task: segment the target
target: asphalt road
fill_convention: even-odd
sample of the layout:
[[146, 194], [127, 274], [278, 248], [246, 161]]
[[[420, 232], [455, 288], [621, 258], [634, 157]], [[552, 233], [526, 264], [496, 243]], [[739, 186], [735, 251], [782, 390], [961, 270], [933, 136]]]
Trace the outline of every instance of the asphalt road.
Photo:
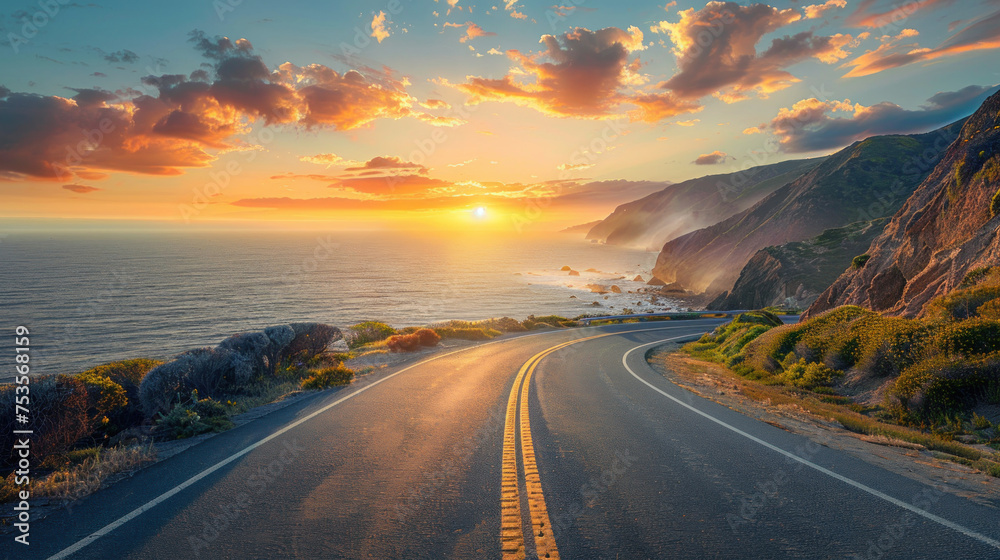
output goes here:
[[347, 388], [318, 394], [213, 438], [33, 524], [28, 548], [6, 539], [2, 547], [5, 558], [175, 559], [180, 558], [458, 558], [493, 559], [542, 556], [552, 558], [1000, 558], [1000, 512], [918, 483], [692, 395], [651, 370], [643, 357], [656, 341], [689, 337], [713, 328], [721, 320], [695, 320], [575, 329], [504, 339], [369, 376]]

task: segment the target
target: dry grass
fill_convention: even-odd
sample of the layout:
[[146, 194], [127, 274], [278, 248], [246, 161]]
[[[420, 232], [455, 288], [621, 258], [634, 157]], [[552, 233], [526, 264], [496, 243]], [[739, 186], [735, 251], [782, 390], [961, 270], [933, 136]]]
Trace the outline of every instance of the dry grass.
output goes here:
[[[31, 495], [35, 497], [45, 497], [60, 500], [75, 500], [86, 496], [96, 491], [110, 478], [132, 472], [145, 464], [155, 460], [156, 454], [151, 444], [136, 446], [124, 446], [101, 449], [93, 453], [89, 453], [81, 462], [68, 465], [38, 479], [33, 479], [30, 487]], [[23, 486], [14, 485], [14, 477], [13, 473], [3, 481], [0, 501], [7, 501], [15, 496], [17, 491], [24, 490]]]
[[847, 430], [860, 435], [860, 439], [876, 443], [914, 449], [922, 448], [940, 453], [940, 457], [975, 468], [993, 476], [1000, 477], [1000, 454], [988, 452], [953, 440], [943, 435], [922, 432], [916, 429], [888, 423], [859, 412], [857, 403], [841, 404], [840, 399], [833, 399], [811, 392], [763, 381], [755, 381], [742, 377], [718, 363], [702, 361], [688, 356], [671, 353], [662, 358], [667, 369], [694, 378], [709, 376], [719, 385], [733, 387], [744, 397], [768, 407], [782, 408], [793, 407], [810, 415], [816, 420], [826, 420], [838, 423]]

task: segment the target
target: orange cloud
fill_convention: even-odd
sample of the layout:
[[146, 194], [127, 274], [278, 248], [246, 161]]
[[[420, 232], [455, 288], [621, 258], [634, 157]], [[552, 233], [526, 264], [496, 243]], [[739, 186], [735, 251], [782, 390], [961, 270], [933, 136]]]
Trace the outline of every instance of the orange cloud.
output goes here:
[[730, 157], [724, 152], [716, 150], [708, 154], [703, 154], [699, 156], [692, 162], [696, 165], [715, 165], [723, 163]]
[[490, 36], [496, 36], [496, 33], [484, 31], [482, 27], [471, 21], [468, 21], [463, 24], [459, 24], [446, 22], [443, 27], [448, 27], [465, 28], [466, 31], [464, 35], [459, 39], [460, 43], [465, 43], [479, 37]]
[[[982, 103], [985, 98], [997, 91], [998, 87], [970, 86], [954, 92], [940, 92], [931, 97], [920, 109], [908, 110], [888, 101], [869, 106], [853, 103], [849, 100], [839, 101], [823, 101], [813, 98], [799, 101], [790, 108], [782, 108], [769, 123], [745, 130], [744, 133], [754, 133], [769, 130], [777, 137], [783, 151], [795, 153], [834, 149], [874, 135], [912, 133], [943, 125], [967, 115]], [[845, 116], [831, 116], [835, 112]]]
[[968, 52], [1000, 48], [1000, 10], [974, 22], [958, 31], [935, 48], [922, 48], [915, 44], [898, 44], [901, 39], [912, 37], [918, 34], [912, 30], [905, 30], [896, 37], [889, 37], [877, 49], [867, 52], [843, 65], [852, 69], [843, 77], [858, 77], [870, 75], [886, 70], [922, 61], [929, 61], [962, 54]]
[[535, 54], [524, 54], [516, 50], [507, 51], [507, 56], [518, 64], [515, 70], [499, 79], [471, 77], [463, 84], [444, 83], [469, 95], [471, 105], [489, 101], [509, 102], [532, 108], [551, 116], [596, 119], [612, 117], [620, 106], [630, 104], [640, 107], [634, 114], [646, 121], [697, 109], [695, 104], [677, 102], [660, 94], [634, 94], [629, 89], [645, 81], [639, 73], [641, 63], [638, 58], [629, 60], [631, 53], [645, 49], [642, 31], [632, 26], [627, 31], [612, 27], [595, 31], [579, 28], [559, 36], [545, 35], [540, 39], [545, 49]]
[[376, 39], [379, 44], [385, 39], [389, 37], [390, 33], [386, 26], [387, 14], [383, 11], [381, 11], [377, 14], [375, 14], [371, 23], [372, 32], [370, 36]]
[[845, 8], [847, 4], [846, 0], [827, 0], [827, 3], [805, 6], [804, 5], [803, 10], [805, 19], [817, 19], [823, 17], [827, 11], [836, 8]]
[[87, 194], [101, 189], [95, 187], [83, 185], [75, 184], [69, 184], [61, 186], [62, 188], [76, 193], [83, 194]]
[[734, 2], [709, 2], [702, 10], [689, 9], [679, 12], [680, 22], [661, 21], [650, 29], [655, 33], [668, 34], [680, 71], [666, 81], [659, 84], [660, 88], [672, 91], [679, 99], [697, 99], [711, 94], [729, 103], [745, 99], [753, 92], [761, 97], [786, 88], [800, 80], [783, 69], [811, 57], [829, 64], [850, 55], [843, 48], [853, 40], [849, 35], [819, 36], [810, 31], [773, 39], [770, 46], [761, 53], [757, 53], [757, 45], [765, 35], [801, 19], [801, 14], [793, 9], [780, 10], [765, 4], [741, 5]]
[[870, 11], [876, 0], [863, 0], [858, 7], [846, 20], [847, 24], [854, 27], [875, 28], [883, 28], [893, 25], [898, 26], [904, 20], [914, 15], [918, 12], [952, 4], [955, 0], [912, 0], [895, 4], [892, 9], [882, 12], [874, 12]]
[[158, 175], [178, 175], [183, 168], [208, 166], [216, 157], [208, 150], [229, 151], [255, 148], [232, 138], [248, 131], [255, 121], [268, 125], [292, 125], [307, 128], [326, 127], [344, 131], [358, 128], [380, 119], [414, 118], [435, 126], [459, 126], [464, 120], [412, 110], [416, 100], [406, 92], [407, 80], [394, 78], [392, 70], [364, 68], [340, 73], [319, 63], [300, 67], [288, 62], [270, 71], [246, 39], [209, 38], [197, 31], [190, 36], [197, 50], [212, 62], [213, 74], [201, 69], [188, 75], [148, 76], [142, 79], [149, 93], [114, 94], [97, 90], [78, 90], [72, 98], [16, 93], [0, 87], [0, 178], [57, 180], [66, 181], [74, 175], [92, 181], [106, 176], [105, 170]]

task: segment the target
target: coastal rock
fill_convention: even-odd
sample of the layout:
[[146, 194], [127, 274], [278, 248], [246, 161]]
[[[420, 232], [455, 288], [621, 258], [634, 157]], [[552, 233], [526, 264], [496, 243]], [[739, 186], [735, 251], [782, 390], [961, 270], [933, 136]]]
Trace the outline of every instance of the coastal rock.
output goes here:
[[641, 275], [637, 275], [633, 280], [635, 282], [644, 282], [644, 280]]
[[647, 285], [652, 286], [665, 286], [666, 284], [667, 283], [658, 277], [652, 276], [647, 283]]
[[607, 287], [603, 285], [595, 284], [588, 284], [586, 287], [593, 293], [604, 294], [609, 291]]
[[684, 287], [677, 283], [669, 283], [671, 284], [666, 284], [660, 289], [659, 294], [663, 296], [683, 296], [687, 295], [687, 290], [684, 289]]
[[579, 272], [575, 270], [569, 270], [568, 275], [571, 276], [580, 276], [580, 272]]
[[886, 314], [909, 317], [921, 316], [928, 301], [956, 289], [971, 271], [1000, 264], [1000, 95], [996, 93], [986, 100], [979, 110], [966, 121], [954, 142], [947, 147], [941, 160], [866, 251], [869, 257], [864, 263], [843, 273], [815, 302], [802, 317], [809, 317], [839, 305], [857, 305], [882, 311]]
[[609, 290], [613, 293], [619, 294], [623, 292], [622, 291], [620, 287], [616, 285], [612, 285]]
[[599, 273], [600, 271], [594, 268], [589, 268], [585, 270], [585, 272], [594, 273]]
[[560, 268], [561, 271], [571, 271], [572, 269], [570, 266], [566, 265]]

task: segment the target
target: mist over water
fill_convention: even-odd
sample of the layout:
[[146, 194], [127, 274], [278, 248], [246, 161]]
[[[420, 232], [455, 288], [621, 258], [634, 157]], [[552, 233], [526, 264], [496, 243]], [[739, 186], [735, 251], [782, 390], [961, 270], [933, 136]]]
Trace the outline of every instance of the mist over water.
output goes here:
[[[230, 334], [287, 322], [320, 321], [343, 327], [367, 319], [383, 320], [395, 326], [420, 325], [444, 320], [553, 314], [569, 315], [620, 310], [628, 295], [607, 301], [584, 290], [589, 275], [571, 279], [558, 269], [566, 264], [581, 272], [591, 267], [605, 274], [592, 275], [606, 285], [619, 276], [648, 278], [656, 253], [592, 244], [571, 236], [513, 236], [319, 232], [35, 232], [9, 234], [0, 245], [0, 324], [9, 334], [17, 324], [30, 328], [34, 373], [74, 373], [103, 362], [132, 357], [166, 358], [186, 349], [216, 344]], [[592, 301], [601, 299], [602, 308], [590, 307]], [[3, 370], [0, 377], [11, 378], [14, 372]]]

